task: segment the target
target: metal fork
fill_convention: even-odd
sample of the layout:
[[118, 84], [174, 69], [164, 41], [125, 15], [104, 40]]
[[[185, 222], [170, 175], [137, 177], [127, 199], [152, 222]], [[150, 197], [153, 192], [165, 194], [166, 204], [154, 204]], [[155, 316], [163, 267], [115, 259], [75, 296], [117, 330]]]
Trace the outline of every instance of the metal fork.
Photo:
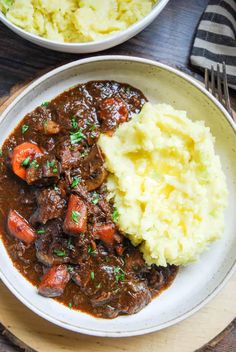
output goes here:
[[222, 71], [220, 68], [220, 64], [217, 64], [217, 69], [215, 70], [213, 64], [210, 71], [207, 67], [205, 70], [205, 86], [208, 91], [212, 93], [226, 109], [233, 118], [232, 108], [231, 110], [231, 108], [229, 92], [227, 78], [225, 61], [222, 65]]

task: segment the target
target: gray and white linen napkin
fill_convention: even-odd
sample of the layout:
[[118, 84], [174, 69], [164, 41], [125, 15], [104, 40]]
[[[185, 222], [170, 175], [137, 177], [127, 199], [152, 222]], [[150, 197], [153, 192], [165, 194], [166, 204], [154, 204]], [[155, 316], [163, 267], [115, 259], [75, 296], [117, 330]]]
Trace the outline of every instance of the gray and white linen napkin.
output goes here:
[[236, 89], [236, 0], [210, 0], [208, 5], [202, 17], [196, 34], [190, 59], [192, 64], [201, 68], [210, 68], [213, 64], [215, 68], [217, 63], [225, 62], [227, 70], [229, 87]]

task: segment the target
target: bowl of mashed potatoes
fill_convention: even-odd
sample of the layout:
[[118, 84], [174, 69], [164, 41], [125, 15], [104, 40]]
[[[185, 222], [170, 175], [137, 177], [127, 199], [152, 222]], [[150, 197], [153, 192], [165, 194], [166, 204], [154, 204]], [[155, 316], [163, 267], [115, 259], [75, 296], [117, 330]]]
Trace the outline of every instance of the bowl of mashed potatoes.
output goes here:
[[129, 39], [141, 31], [153, 21], [165, 7], [169, 0], [70, 0], [0, 0], [0, 20], [8, 27], [22, 37], [34, 43], [47, 48], [63, 52], [82, 53], [97, 52], [117, 45]]

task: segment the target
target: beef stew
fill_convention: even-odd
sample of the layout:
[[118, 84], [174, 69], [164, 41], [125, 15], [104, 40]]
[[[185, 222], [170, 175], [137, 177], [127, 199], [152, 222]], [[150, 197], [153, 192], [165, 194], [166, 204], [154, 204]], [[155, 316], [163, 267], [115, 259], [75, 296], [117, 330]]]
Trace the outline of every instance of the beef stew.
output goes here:
[[39, 294], [56, 299], [71, 308], [76, 309], [104, 318], [114, 318], [122, 314], [134, 314], [147, 305], [154, 297], [171, 284], [177, 273], [177, 266], [159, 267], [146, 265], [141, 254], [119, 230], [116, 222], [118, 214], [112, 203], [107, 200], [106, 180], [107, 174], [102, 153], [96, 143], [101, 133], [107, 133], [111, 135], [120, 124], [132, 118], [132, 114], [139, 113], [146, 99], [140, 91], [128, 85], [112, 81], [93, 81], [85, 84], [81, 84], [63, 93], [49, 102], [45, 102], [31, 113], [27, 114], [3, 145], [0, 158], [0, 207], [1, 211], [0, 224], [1, 235], [9, 255], [17, 269], [34, 285], [38, 287]]

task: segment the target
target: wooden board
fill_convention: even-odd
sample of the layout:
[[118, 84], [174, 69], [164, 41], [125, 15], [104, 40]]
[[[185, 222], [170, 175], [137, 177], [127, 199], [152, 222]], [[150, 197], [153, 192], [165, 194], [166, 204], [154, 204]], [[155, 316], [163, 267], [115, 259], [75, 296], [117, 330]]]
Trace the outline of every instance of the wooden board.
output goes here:
[[[216, 351], [215, 347], [219, 345], [221, 341], [233, 331], [236, 325], [236, 302], [235, 298], [236, 286], [236, 275], [235, 273], [226, 286], [215, 298], [196, 314], [184, 321], [174, 326], [158, 332], [143, 336], [128, 338], [99, 338], [73, 333], [58, 327], [37, 316], [16, 299], [4, 285], [0, 281], [0, 321], [6, 329], [5, 334], [17, 345], [24, 348], [27, 351], [33, 351], [68, 352], [72, 351], [89, 352], [111, 352], [121, 351], [150, 352], [154, 351], [169, 352], [191, 352], [200, 349], [203, 345], [208, 344], [200, 351]], [[11, 93], [10, 97], [1, 102], [0, 112], [2, 112], [9, 104], [26, 86], [22, 86], [14, 89]], [[236, 346], [230, 346], [219, 351], [235, 352]], [[227, 327], [227, 328], [222, 334], [221, 332]]]

